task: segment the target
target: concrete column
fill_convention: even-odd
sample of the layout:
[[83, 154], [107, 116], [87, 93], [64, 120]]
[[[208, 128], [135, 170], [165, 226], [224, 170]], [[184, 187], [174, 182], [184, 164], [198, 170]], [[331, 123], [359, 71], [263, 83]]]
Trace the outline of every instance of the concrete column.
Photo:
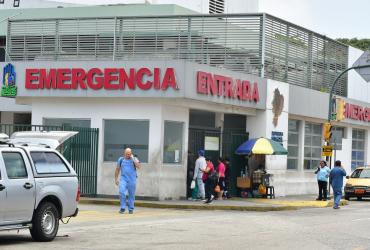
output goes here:
[[299, 171], [303, 171], [304, 169], [304, 148], [305, 130], [305, 121], [303, 120], [299, 122], [299, 132], [298, 137], [299, 135], [298, 142], [299, 147], [298, 152], [298, 163], [297, 170]]

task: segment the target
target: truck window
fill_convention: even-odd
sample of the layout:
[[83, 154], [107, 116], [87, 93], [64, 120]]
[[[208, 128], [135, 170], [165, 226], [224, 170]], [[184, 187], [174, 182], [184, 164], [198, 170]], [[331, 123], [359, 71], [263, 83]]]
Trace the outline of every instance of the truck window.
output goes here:
[[28, 176], [25, 164], [22, 155], [18, 152], [3, 152], [2, 154], [8, 178], [11, 179], [17, 179], [28, 178]]
[[47, 174], [64, 173], [68, 173], [69, 169], [58, 155], [52, 152], [30, 152], [37, 173], [40, 174]]

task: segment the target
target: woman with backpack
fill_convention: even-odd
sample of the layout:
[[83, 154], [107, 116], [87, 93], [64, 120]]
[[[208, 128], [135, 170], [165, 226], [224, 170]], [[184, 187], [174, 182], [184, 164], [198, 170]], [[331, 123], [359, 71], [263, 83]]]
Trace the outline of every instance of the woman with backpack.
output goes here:
[[205, 170], [204, 170], [202, 178], [204, 183], [205, 183], [205, 191], [206, 201], [203, 203], [208, 204], [212, 203], [214, 196], [213, 194], [215, 186], [217, 179], [217, 173], [214, 168], [212, 161], [208, 158], [206, 158], [206, 161], [207, 165]]

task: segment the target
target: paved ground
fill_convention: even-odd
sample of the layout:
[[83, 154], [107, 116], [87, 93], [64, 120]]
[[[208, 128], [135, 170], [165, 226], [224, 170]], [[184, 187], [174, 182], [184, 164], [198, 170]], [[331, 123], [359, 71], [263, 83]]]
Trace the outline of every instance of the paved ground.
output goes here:
[[337, 210], [330, 208], [310, 208], [293, 211], [263, 212], [183, 210], [169, 209], [137, 208], [134, 215], [125, 214], [121, 215], [117, 213], [117, 206], [103, 205], [80, 205], [81, 213], [77, 218], [73, 218], [69, 224], [60, 226], [58, 237], [51, 243], [38, 243], [32, 241], [27, 231], [0, 232], [0, 250], [43, 249], [173, 249], [296, 249], [370, 249], [370, 201], [351, 201], [349, 205]]

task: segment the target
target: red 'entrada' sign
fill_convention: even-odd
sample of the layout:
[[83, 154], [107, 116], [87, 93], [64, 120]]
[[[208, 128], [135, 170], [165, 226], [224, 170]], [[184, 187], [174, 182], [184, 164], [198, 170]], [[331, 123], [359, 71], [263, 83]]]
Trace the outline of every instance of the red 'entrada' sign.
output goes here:
[[143, 90], [155, 89], [166, 90], [170, 88], [177, 90], [178, 89], [174, 69], [172, 68], [166, 68], [164, 73], [162, 76], [160, 68], [155, 68], [152, 70], [144, 67], [137, 70], [135, 68], [131, 68], [127, 71], [123, 68], [106, 68], [102, 69], [96, 68], [92, 68], [88, 70], [81, 68], [52, 68], [48, 70], [43, 68], [36, 68], [26, 69], [25, 84], [25, 89], [92, 89], [96, 90], [101, 89], [113, 90], [124, 89], [126, 85], [129, 89], [135, 89], [137, 87]]
[[250, 101], [259, 102], [259, 95], [258, 84], [255, 82], [252, 84], [247, 80], [234, 79], [230, 77], [199, 71], [197, 73], [197, 92], [201, 94], [210, 95], [215, 95], [222, 96], [234, 99], [237, 99], [245, 101]]

